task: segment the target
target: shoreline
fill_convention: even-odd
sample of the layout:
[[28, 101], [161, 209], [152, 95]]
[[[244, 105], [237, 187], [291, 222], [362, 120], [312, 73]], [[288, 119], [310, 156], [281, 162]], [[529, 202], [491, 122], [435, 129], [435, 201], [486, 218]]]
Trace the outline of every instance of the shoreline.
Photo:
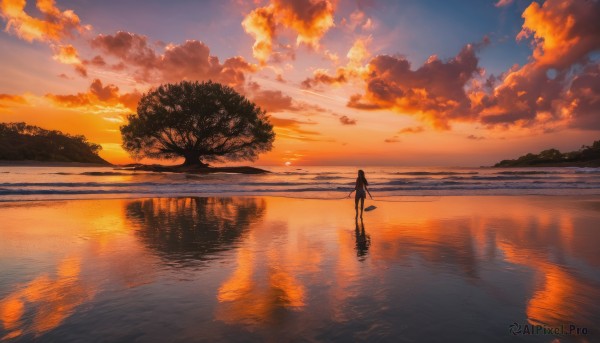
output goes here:
[[98, 164], [94, 163], [74, 162], [48, 162], [31, 160], [15, 161], [0, 160], [0, 167], [92, 167], [113, 168], [116, 166], [112, 164]]
[[[181, 195], [168, 195], [164, 196], [156, 195], [142, 196], [144, 195], [134, 194], [130, 197], [112, 197], [80, 198], [35, 199], [4, 200], [0, 198], [0, 208], [3, 204], [20, 203], [41, 203], [85, 201], [87, 202], [96, 201], [117, 201], [115, 200], [129, 201], [153, 199], [178, 199], [209, 198], [254, 198], [258, 199], [265, 198], [293, 200], [336, 202], [334, 201], [346, 201], [354, 207], [354, 198], [328, 198], [306, 197], [295, 197], [282, 195], [264, 194], [266, 195], [222, 194], [210, 194], [196, 195], [185, 194]], [[574, 198], [585, 200], [598, 198], [600, 201], [600, 194], [494, 194], [446, 194], [442, 195], [417, 195], [385, 196], [386, 199], [365, 199], [365, 209], [369, 204], [386, 203], [401, 203], [432, 202], [438, 199], [454, 198], [458, 199], [465, 198], [477, 198], [488, 199], [493, 197], [502, 198], [540, 198], [549, 199], [553, 198], [562, 199]]]

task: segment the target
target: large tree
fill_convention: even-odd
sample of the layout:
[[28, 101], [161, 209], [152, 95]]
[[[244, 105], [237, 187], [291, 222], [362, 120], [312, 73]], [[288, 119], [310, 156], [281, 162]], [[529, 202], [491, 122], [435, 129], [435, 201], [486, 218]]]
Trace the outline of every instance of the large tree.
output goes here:
[[128, 116], [129, 123], [121, 127], [124, 149], [136, 157], [143, 157], [167, 159], [185, 157], [184, 165], [203, 165], [207, 162], [227, 160], [255, 160], [259, 153], [271, 150], [275, 135], [265, 111], [231, 88], [214, 82], [193, 82], [183, 81], [176, 84], [166, 84], [150, 91], [141, 98], [137, 108], [137, 113]]

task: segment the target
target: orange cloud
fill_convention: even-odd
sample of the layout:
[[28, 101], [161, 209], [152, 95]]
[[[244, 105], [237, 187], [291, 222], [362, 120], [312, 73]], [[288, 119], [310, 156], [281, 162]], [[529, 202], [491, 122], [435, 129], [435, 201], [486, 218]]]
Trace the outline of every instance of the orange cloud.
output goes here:
[[[366, 85], [365, 94], [356, 94], [350, 97], [348, 106], [364, 110], [389, 109], [404, 114], [414, 115], [440, 129], [448, 129], [453, 121], [470, 121], [483, 123], [489, 128], [502, 128], [517, 127], [545, 131], [552, 131], [570, 126], [589, 129], [600, 129], [600, 117], [596, 116], [600, 109], [600, 61], [590, 55], [600, 48], [600, 3], [592, 1], [560, 0], [547, 0], [541, 5], [534, 2], [523, 13], [524, 22], [522, 30], [517, 36], [518, 40], [531, 39], [533, 54], [524, 66], [515, 66], [499, 76], [492, 75], [485, 80], [481, 79], [482, 71], [478, 66], [477, 49], [487, 43], [487, 38], [481, 43], [464, 47], [457, 56], [447, 61], [441, 61], [434, 55], [422, 66], [412, 71], [406, 58], [390, 56], [377, 56], [368, 63], [367, 70], [353, 75], [361, 75]], [[338, 68], [335, 76], [316, 71], [314, 77], [304, 81], [302, 86], [309, 87], [319, 83], [330, 84], [345, 82], [350, 79], [347, 68]], [[497, 6], [507, 5], [509, 1], [498, 1]]]
[[253, 48], [253, 54], [263, 65], [272, 53], [273, 40], [275, 36], [276, 25], [274, 15], [274, 6], [269, 6], [256, 9], [246, 16], [242, 23], [244, 30], [249, 34], [254, 37], [255, 41]]
[[120, 60], [124, 69], [126, 65], [134, 70], [134, 78], [140, 81], [149, 82], [174, 82], [184, 80], [211, 80], [229, 85], [233, 87], [241, 87], [245, 80], [245, 73], [256, 71], [256, 66], [250, 64], [241, 57], [228, 58], [222, 65], [217, 57], [210, 54], [210, 48], [203, 43], [195, 40], [189, 40], [180, 45], [171, 44], [167, 45], [163, 54], [157, 53], [148, 43], [147, 37], [133, 33], [119, 31], [114, 35], [99, 35], [91, 41], [92, 47]]
[[88, 92], [68, 95], [63, 95], [47, 94], [44, 96], [56, 104], [62, 106], [74, 108], [83, 108], [87, 110], [102, 112], [107, 112], [107, 109], [113, 111], [122, 112], [135, 111], [141, 96], [139, 92], [120, 94], [118, 87], [111, 84], [104, 86], [99, 79], [95, 79], [90, 86]]
[[542, 6], [535, 2], [531, 3], [525, 10], [522, 15], [524, 22], [522, 30], [517, 36], [519, 40], [531, 37], [533, 38], [532, 44], [534, 48], [533, 57], [537, 63], [556, 68], [564, 68], [583, 60], [589, 51], [597, 50], [600, 46], [600, 21], [598, 21], [600, 4], [594, 1], [560, 0], [547, 0]]
[[489, 79], [491, 91], [481, 97], [477, 109], [483, 123], [494, 126], [504, 126], [515, 125], [525, 127], [539, 127], [546, 131], [569, 126], [591, 129], [600, 129], [600, 118], [594, 114], [600, 112], [600, 63], [590, 59], [589, 55], [600, 47], [600, 23], [597, 19], [600, 15], [600, 4], [592, 1], [568, 1], [548, 0], [541, 6], [534, 2], [522, 13], [525, 21], [517, 39], [532, 38], [533, 54], [529, 62], [521, 67], [514, 67], [498, 78]]
[[66, 64], [80, 64], [81, 62], [77, 50], [71, 45], [62, 45], [58, 47], [56, 52], [53, 58], [61, 63]]
[[370, 55], [367, 47], [372, 38], [370, 36], [366, 38], [357, 38], [348, 52], [346, 56], [348, 60], [346, 66], [337, 68], [335, 75], [330, 75], [328, 71], [324, 69], [318, 69], [314, 71], [313, 76], [304, 80], [300, 85], [304, 88], [311, 88], [319, 84], [334, 85], [339, 85], [347, 82], [351, 79], [359, 77], [367, 71], [363, 65], [364, 62]]
[[291, 28], [297, 32], [297, 45], [304, 44], [314, 48], [318, 47], [320, 38], [332, 27], [334, 26], [333, 15], [335, 8], [333, 2], [326, 0], [274, 0], [275, 9], [281, 14], [281, 23], [285, 26]]
[[82, 25], [78, 16], [71, 10], [62, 11], [56, 7], [54, 0], [38, 0], [36, 6], [43, 16], [43, 18], [34, 18], [25, 12], [26, 0], [3, 0], [0, 4], [0, 14], [7, 22], [6, 31], [15, 33], [19, 37], [27, 41], [57, 42], [66, 37], [71, 37], [73, 31], [83, 32], [91, 29], [91, 27]]
[[27, 104], [27, 100], [22, 96], [19, 95], [5, 94], [0, 93], [0, 109], [18, 104]]
[[319, 132], [310, 130], [303, 129], [300, 125], [314, 125], [318, 123], [312, 122], [302, 121], [294, 119], [280, 118], [271, 116], [269, 119], [274, 128], [278, 137], [298, 140], [305, 141], [321, 141], [322, 139], [316, 137], [322, 136]]
[[244, 19], [242, 23], [244, 30], [254, 38], [253, 54], [263, 65], [271, 55], [279, 52], [273, 52], [273, 48], [276, 44], [274, 41], [281, 28], [291, 29], [295, 33], [297, 46], [303, 44], [315, 49], [319, 48], [319, 41], [330, 28], [334, 26], [333, 16], [335, 8], [334, 2], [328, 0], [272, 0], [270, 5], [253, 10]]
[[364, 75], [364, 79], [367, 85], [366, 94], [352, 96], [347, 106], [362, 109], [391, 109], [401, 113], [417, 115], [440, 129], [448, 129], [450, 120], [462, 120], [471, 119], [470, 100], [465, 91], [465, 87], [468, 81], [479, 72], [478, 59], [475, 54], [476, 46], [469, 44], [463, 48], [457, 56], [447, 61], [442, 61], [433, 56], [422, 66], [416, 70], [411, 70], [410, 62], [404, 58], [385, 55], [376, 56], [368, 63], [368, 70]]

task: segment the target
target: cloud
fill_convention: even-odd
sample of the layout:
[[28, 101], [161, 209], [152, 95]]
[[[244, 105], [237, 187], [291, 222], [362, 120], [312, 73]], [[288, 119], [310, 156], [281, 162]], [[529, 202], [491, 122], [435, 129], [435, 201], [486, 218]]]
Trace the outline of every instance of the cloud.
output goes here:
[[339, 118], [340, 122], [344, 125], [354, 125], [356, 124], [356, 120], [354, 119], [352, 119], [344, 115]]
[[359, 28], [365, 31], [369, 31], [374, 28], [374, 24], [372, 19], [366, 16], [365, 12], [358, 9], [349, 14], [348, 18], [343, 18], [340, 22], [340, 26], [347, 29], [349, 31], [354, 32], [358, 28]]
[[91, 27], [82, 25], [78, 16], [71, 10], [62, 11], [56, 7], [54, 0], [39, 0], [35, 3], [37, 8], [42, 15], [42, 18], [36, 18], [31, 16], [25, 12], [26, 1], [22, 0], [3, 0], [0, 4], [0, 15], [7, 21], [6, 30], [29, 42], [37, 41], [46, 42], [58, 42], [68, 37], [72, 37], [74, 32], [83, 32], [91, 29]]
[[23, 105], [28, 103], [26, 99], [22, 96], [21, 95], [5, 94], [0, 93], [0, 109], [16, 105]]
[[81, 62], [78, 52], [73, 46], [69, 44], [70, 45], [64, 45], [58, 46], [54, 55], [53, 58], [61, 63], [66, 64], [80, 64]]
[[272, 0], [269, 5], [255, 9], [246, 16], [242, 22], [243, 29], [254, 38], [253, 54], [263, 65], [273, 53], [273, 48], [276, 44], [275, 39], [282, 29], [289, 29], [295, 34], [297, 46], [303, 44], [315, 49], [319, 48], [319, 41], [330, 28], [334, 26], [333, 16], [335, 8], [334, 2], [329, 0]]
[[[600, 60], [592, 55], [600, 50], [600, 3], [596, 1], [548, 0], [541, 5], [533, 1], [523, 12], [524, 24], [516, 40], [530, 40], [533, 52], [527, 63], [521, 66], [516, 65], [500, 75], [492, 75], [484, 80], [483, 70], [478, 67], [477, 51], [488, 43], [486, 38], [482, 43], [466, 45], [457, 56], [446, 61], [433, 56], [423, 65], [413, 71], [408, 60], [402, 57], [384, 55], [376, 56], [368, 62], [366, 71], [360, 74], [365, 83], [364, 94], [355, 94], [350, 97], [347, 106], [364, 110], [386, 109], [415, 116], [439, 129], [450, 129], [451, 123], [460, 121], [479, 122], [489, 128], [507, 129], [517, 127], [547, 132], [572, 127], [600, 130]], [[350, 79], [344, 69], [338, 69], [335, 76], [316, 72], [314, 78], [305, 80], [304, 86], [313, 86], [318, 83], [334, 83]]]
[[476, 90], [482, 93], [476, 107], [482, 122], [491, 126], [502, 126], [539, 127], [546, 131], [568, 126], [600, 129], [600, 117], [591, 114], [600, 112], [599, 72], [599, 61], [590, 58], [590, 54], [600, 50], [600, 23], [597, 19], [600, 15], [600, 3], [591, 1], [563, 1], [549, 0], [540, 5], [534, 2], [523, 12], [524, 23], [523, 29], [516, 38], [520, 40], [530, 38], [533, 49], [533, 53], [528, 63], [520, 67], [514, 67], [499, 77], [489, 82], [492, 87], [491, 91]]
[[302, 121], [294, 119], [280, 118], [271, 116], [270, 121], [274, 126], [277, 136], [280, 137], [304, 141], [324, 141], [324, 139], [320, 138], [321, 134], [316, 131], [303, 129], [300, 125], [314, 125], [318, 123], [312, 122]]
[[294, 110], [297, 108], [293, 105], [291, 96], [284, 95], [281, 91], [267, 90], [260, 90], [253, 95], [252, 100], [263, 109], [268, 112], [278, 112], [286, 110]]
[[95, 79], [91, 84], [88, 91], [84, 93], [70, 94], [64, 95], [46, 94], [45, 97], [60, 106], [75, 108], [82, 108], [85, 110], [100, 112], [113, 111], [124, 112], [135, 111], [141, 96], [139, 92], [126, 93], [121, 94], [118, 87], [112, 84], [104, 86], [99, 79]]
[[514, 0], [499, 0], [493, 5], [496, 7], [504, 7], [509, 5], [512, 4]]
[[307, 89], [312, 88], [320, 84], [331, 85], [339, 85], [347, 82], [354, 78], [359, 77], [366, 72], [366, 68], [364, 68], [363, 63], [370, 55], [367, 47], [373, 38], [370, 35], [368, 38], [360, 37], [356, 39], [346, 55], [348, 61], [345, 66], [337, 68], [335, 75], [330, 75], [327, 69], [316, 69], [313, 73], [313, 77], [306, 78], [301, 84], [302, 87]]
[[407, 127], [402, 129], [397, 133], [402, 134], [407, 134], [420, 133], [426, 130], [421, 126], [417, 126], [419, 127]]
[[589, 64], [582, 72], [574, 78], [569, 89], [565, 94], [564, 99], [564, 106], [563, 110], [571, 115], [571, 120], [570, 125], [579, 129], [594, 130], [600, 130], [600, 64]]
[[150, 45], [146, 36], [120, 31], [113, 35], [99, 35], [92, 40], [91, 45], [105, 54], [118, 59], [125, 66], [134, 69], [134, 78], [139, 81], [148, 82], [175, 82], [183, 80], [211, 80], [229, 85], [233, 87], [241, 87], [245, 80], [245, 73], [254, 72], [256, 67], [248, 63], [240, 56], [227, 59], [221, 64], [219, 58], [210, 54], [210, 48], [200, 41], [189, 40], [180, 45], [170, 44], [165, 47], [164, 53], [158, 53]]
[[474, 140], [483, 140], [486, 138], [482, 136], [477, 136], [470, 134], [472, 135], [467, 136], [467, 139]]
[[600, 14], [600, 4], [596, 1], [558, 0], [546, 0], [542, 6], [535, 2], [531, 3], [525, 10], [522, 15], [524, 22], [522, 30], [517, 36], [518, 40], [532, 38], [532, 44], [534, 49], [533, 56], [535, 63], [555, 68], [561, 69], [582, 61], [589, 52], [600, 48], [600, 22], [598, 18]]
[[384, 140], [385, 143], [398, 143], [402, 141], [397, 137], [399, 136], [393, 136], [393, 137], [385, 139]]
[[468, 44], [462, 49], [457, 56], [446, 61], [441, 61], [435, 56], [430, 57], [427, 62], [416, 70], [411, 70], [411, 64], [406, 58], [386, 55], [378, 55], [368, 63], [368, 71], [363, 75], [366, 83], [366, 91], [364, 95], [355, 95], [351, 98], [347, 106], [362, 109], [391, 109], [401, 113], [416, 115], [438, 128], [448, 129], [450, 120], [462, 120], [471, 119], [472, 115], [470, 110], [471, 104], [464, 88], [474, 75], [479, 74], [478, 59], [476, 55], [477, 45]]
[[78, 52], [76, 48], [69, 44], [67, 45], [62, 45], [54, 47], [55, 53], [53, 59], [59, 62], [64, 64], [73, 65], [75, 70], [79, 75], [83, 77], [87, 77], [87, 70], [79, 57]]
[[333, 2], [328, 0], [274, 0], [275, 9], [280, 17], [281, 24], [296, 31], [297, 35], [297, 45], [304, 44], [314, 48], [318, 47], [320, 38], [334, 25], [333, 15], [335, 7]]
[[335, 76], [330, 75], [326, 69], [319, 69], [315, 70], [312, 78], [308, 78], [301, 82], [301, 86], [306, 89], [312, 88], [318, 84], [339, 85], [347, 82], [346, 70], [343, 68], [338, 68]]
[[275, 36], [276, 26], [274, 15], [274, 6], [269, 6], [256, 9], [246, 16], [242, 23], [244, 30], [249, 34], [254, 37], [255, 41], [253, 48], [253, 56], [259, 60], [261, 64], [264, 64], [273, 51], [273, 40]]

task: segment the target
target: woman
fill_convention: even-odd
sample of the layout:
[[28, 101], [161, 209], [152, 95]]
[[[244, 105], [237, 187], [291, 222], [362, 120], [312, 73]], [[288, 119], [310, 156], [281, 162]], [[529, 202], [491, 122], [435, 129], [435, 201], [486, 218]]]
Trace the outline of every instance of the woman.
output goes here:
[[360, 218], [362, 218], [363, 211], [364, 205], [364, 201], [366, 197], [366, 192], [373, 199], [368, 189], [368, 182], [366, 179], [365, 174], [363, 170], [358, 170], [358, 176], [356, 180], [355, 188], [349, 193], [348, 197], [351, 197], [352, 192], [356, 191], [355, 198], [355, 204], [356, 218], [358, 218], [358, 203], [360, 198], [361, 206], [361, 213]]

